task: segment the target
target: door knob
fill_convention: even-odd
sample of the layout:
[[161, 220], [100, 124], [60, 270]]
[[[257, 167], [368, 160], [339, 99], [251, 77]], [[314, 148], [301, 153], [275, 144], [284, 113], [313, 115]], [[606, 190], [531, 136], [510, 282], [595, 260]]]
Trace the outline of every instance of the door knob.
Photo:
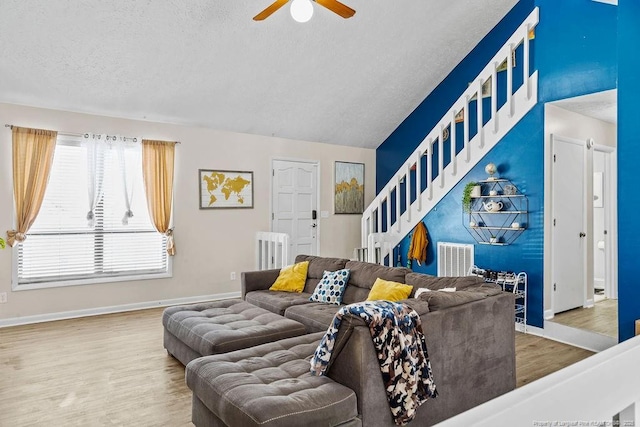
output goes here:
[[311, 226], [312, 228], [316, 228], [317, 226], [316, 222], [315, 224], [314, 222]]
[[580, 231], [579, 236], [581, 238], [586, 236], [586, 234], [582, 232], [581, 232]]

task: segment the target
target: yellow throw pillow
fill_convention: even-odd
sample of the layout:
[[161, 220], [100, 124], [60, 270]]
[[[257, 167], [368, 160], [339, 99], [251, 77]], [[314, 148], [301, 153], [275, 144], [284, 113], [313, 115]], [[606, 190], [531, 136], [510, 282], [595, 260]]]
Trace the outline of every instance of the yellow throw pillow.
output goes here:
[[404, 284], [397, 282], [389, 281], [377, 278], [367, 298], [367, 301], [384, 300], [395, 302], [404, 299], [408, 298], [414, 286]]
[[273, 291], [280, 291], [301, 293], [304, 288], [307, 276], [309, 261], [305, 261], [282, 268], [277, 279], [269, 289]]

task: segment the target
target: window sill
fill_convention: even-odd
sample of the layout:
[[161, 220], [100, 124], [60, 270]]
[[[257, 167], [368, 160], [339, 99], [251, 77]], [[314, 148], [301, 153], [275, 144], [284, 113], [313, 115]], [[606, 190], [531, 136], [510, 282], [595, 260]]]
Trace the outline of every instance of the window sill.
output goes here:
[[19, 284], [15, 278], [12, 282], [12, 291], [24, 291], [41, 289], [89, 285], [105, 283], [159, 279], [169, 278], [173, 277], [171, 266], [169, 266], [169, 271], [162, 273], [152, 273], [141, 275], [112, 276], [108, 277], [84, 278], [80, 279], [26, 283]]

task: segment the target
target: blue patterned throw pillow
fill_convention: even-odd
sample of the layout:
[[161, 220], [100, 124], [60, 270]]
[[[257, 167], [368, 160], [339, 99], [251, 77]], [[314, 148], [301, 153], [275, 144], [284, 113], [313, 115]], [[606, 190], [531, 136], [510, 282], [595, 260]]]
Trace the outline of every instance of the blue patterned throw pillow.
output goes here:
[[344, 291], [349, 279], [350, 273], [350, 269], [344, 269], [333, 272], [325, 271], [321, 280], [316, 287], [312, 295], [309, 299], [310, 301], [333, 304], [340, 305]]

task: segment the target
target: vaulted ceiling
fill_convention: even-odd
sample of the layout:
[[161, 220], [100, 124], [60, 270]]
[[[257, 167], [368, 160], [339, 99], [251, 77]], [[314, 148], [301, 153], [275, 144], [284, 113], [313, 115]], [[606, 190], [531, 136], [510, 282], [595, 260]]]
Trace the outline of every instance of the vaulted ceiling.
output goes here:
[[273, 0], [0, 0], [0, 102], [130, 118], [201, 126], [230, 131], [370, 148], [376, 148], [475, 46], [518, 0], [343, 0], [358, 13], [346, 20], [315, 3], [313, 19], [303, 25], [291, 19], [288, 4], [261, 23], [251, 19]]

